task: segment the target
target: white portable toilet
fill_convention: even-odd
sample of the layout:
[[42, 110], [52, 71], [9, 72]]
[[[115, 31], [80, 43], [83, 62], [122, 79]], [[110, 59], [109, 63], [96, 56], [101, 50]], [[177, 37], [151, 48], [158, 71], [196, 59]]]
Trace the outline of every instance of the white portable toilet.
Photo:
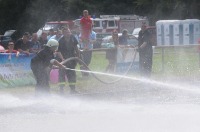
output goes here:
[[173, 22], [173, 45], [180, 45], [180, 25], [181, 21], [179, 20], [177, 20]]
[[[174, 29], [175, 27], [174, 26], [178, 20], [165, 20], [164, 24], [163, 22], [164, 26], [164, 37], [165, 45], [174, 45], [175, 44], [174, 39], [175, 38], [174, 33], [175, 33]], [[179, 33], [177, 28], [176, 35]]]
[[182, 19], [181, 23], [183, 26], [183, 45], [188, 45], [190, 43], [189, 40], [189, 21], [183, 20]]
[[[177, 27], [180, 25], [176, 25], [179, 23], [176, 24], [175, 22], [178, 22], [178, 20], [160, 20], [156, 22], [157, 36], [157, 44], [160, 45], [174, 45], [174, 23]], [[176, 31], [176, 34], [179, 34], [179, 31]], [[179, 29], [180, 28], [176, 29], [179, 30]]]
[[157, 40], [157, 45], [159, 46], [160, 45], [164, 45], [164, 35], [163, 22], [164, 21], [160, 20], [156, 22], [156, 28], [157, 32], [156, 30]]
[[198, 19], [194, 21], [194, 44], [198, 44], [198, 40], [200, 37], [200, 19], [199, 21]]
[[163, 23], [164, 27], [164, 45], [170, 45], [170, 21], [168, 20]]
[[183, 27], [183, 43], [184, 45], [193, 44], [197, 43], [197, 39], [198, 39], [200, 33], [199, 28], [200, 20], [196, 19], [187, 19], [182, 21]]
[[180, 45], [197, 44], [198, 42], [199, 37], [200, 39], [200, 20], [196, 19], [188, 19], [184, 20], [160, 20], [156, 22], [157, 34], [157, 45]]

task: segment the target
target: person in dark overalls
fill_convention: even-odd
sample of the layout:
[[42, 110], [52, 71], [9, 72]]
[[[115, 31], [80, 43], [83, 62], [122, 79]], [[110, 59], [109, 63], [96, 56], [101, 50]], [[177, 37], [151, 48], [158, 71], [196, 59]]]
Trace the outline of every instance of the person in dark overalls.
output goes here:
[[[60, 38], [59, 43], [58, 52], [62, 53], [60, 55], [61, 61], [63, 61], [72, 57], [75, 57], [80, 56], [79, 53], [78, 47], [77, 46], [78, 42], [74, 35], [71, 32], [69, 28], [65, 27], [62, 30], [63, 36]], [[75, 90], [76, 78], [76, 71], [73, 69], [75, 69], [77, 64], [76, 60], [72, 60], [64, 64], [67, 68], [71, 69], [73, 70], [64, 70], [60, 69], [59, 72], [59, 76], [60, 90], [60, 94], [64, 94], [64, 89], [66, 80], [65, 79], [65, 74], [67, 77], [70, 89], [70, 93], [72, 94], [79, 93]]]
[[141, 76], [145, 77], [149, 77], [151, 76], [152, 66], [152, 58], [153, 54], [152, 45], [150, 39], [151, 39], [151, 35], [149, 31], [146, 29], [146, 25], [147, 24], [143, 23], [141, 29], [140, 33], [139, 31], [138, 43], [139, 59], [139, 68]]
[[48, 41], [48, 42], [44, 47], [44, 49], [43, 49], [36, 54], [31, 60], [31, 69], [34, 75], [36, 82], [35, 90], [36, 94], [37, 95], [44, 94], [48, 94], [50, 90], [49, 81], [49, 66], [54, 65], [59, 67], [60, 68], [64, 69], [67, 68], [56, 60], [54, 58], [54, 53], [56, 49], [57, 49], [59, 44], [57, 40], [52, 39]]

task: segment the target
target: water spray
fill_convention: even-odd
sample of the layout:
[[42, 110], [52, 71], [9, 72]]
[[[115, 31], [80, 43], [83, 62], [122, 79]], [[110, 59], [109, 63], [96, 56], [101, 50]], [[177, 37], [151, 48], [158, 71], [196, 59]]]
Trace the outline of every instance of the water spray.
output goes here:
[[[112, 84], [117, 82], [123, 79], [127, 74], [129, 72], [135, 61], [136, 56], [137, 52], [135, 47], [134, 50], [134, 55], [133, 59], [131, 63], [128, 67], [128, 69], [122, 74], [124, 75], [117, 75], [105, 73], [93, 71], [79, 58], [77, 57], [72, 57], [67, 59], [60, 63], [63, 64], [64, 64], [70, 61], [75, 60], [79, 62], [79, 64], [81, 64], [85, 66], [88, 70], [80, 70], [76, 69], [64, 68], [67, 70], [71, 70], [83, 72], [91, 73], [92, 76], [96, 79], [102, 83], [107, 84]], [[96, 74], [103, 75], [111, 76], [115, 77], [119, 77], [119, 78], [113, 81], [107, 82], [108, 81], [104, 81], [97, 77]]]

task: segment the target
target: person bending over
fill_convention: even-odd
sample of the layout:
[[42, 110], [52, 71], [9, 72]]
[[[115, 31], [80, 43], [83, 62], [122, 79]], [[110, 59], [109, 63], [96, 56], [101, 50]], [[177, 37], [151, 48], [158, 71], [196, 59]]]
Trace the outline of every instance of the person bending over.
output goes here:
[[54, 65], [59, 67], [60, 68], [64, 69], [67, 68], [56, 60], [54, 58], [54, 53], [56, 49], [57, 49], [59, 44], [57, 40], [52, 39], [48, 41], [48, 42], [43, 49], [36, 54], [31, 60], [31, 68], [35, 78], [36, 82], [35, 90], [36, 94], [36, 95], [47, 94], [48, 94], [50, 90], [49, 81], [49, 66], [53, 66]]

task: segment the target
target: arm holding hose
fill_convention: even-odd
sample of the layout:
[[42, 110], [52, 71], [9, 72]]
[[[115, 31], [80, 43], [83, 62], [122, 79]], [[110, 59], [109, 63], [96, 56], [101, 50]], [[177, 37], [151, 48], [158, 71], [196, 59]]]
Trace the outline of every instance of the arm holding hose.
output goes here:
[[138, 48], [143, 49], [145, 46], [146, 48], [147, 42], [143, 42], [141, 46]]
[[[59, 68], [64, 69], [66, 68], [63, 64], [58, 62], [56, 59], [53, 59], [50, 61], [51, 65], [52, 63], [55, 68], [59, 67]], [[56, 67], [56, 66], [57, 66], [58, 67]]]
[[139, 52], [140, 50], [141, 52], [141, 49], [145, 48], [147, 46], [147, 42], [143, 42], [140, 46], [138, 46], [136, 50]]
[[80, 52], [81, 52], [78, 47], [79, 46], [75, 46], [76, 57], [81, 58], [81, 56]]

